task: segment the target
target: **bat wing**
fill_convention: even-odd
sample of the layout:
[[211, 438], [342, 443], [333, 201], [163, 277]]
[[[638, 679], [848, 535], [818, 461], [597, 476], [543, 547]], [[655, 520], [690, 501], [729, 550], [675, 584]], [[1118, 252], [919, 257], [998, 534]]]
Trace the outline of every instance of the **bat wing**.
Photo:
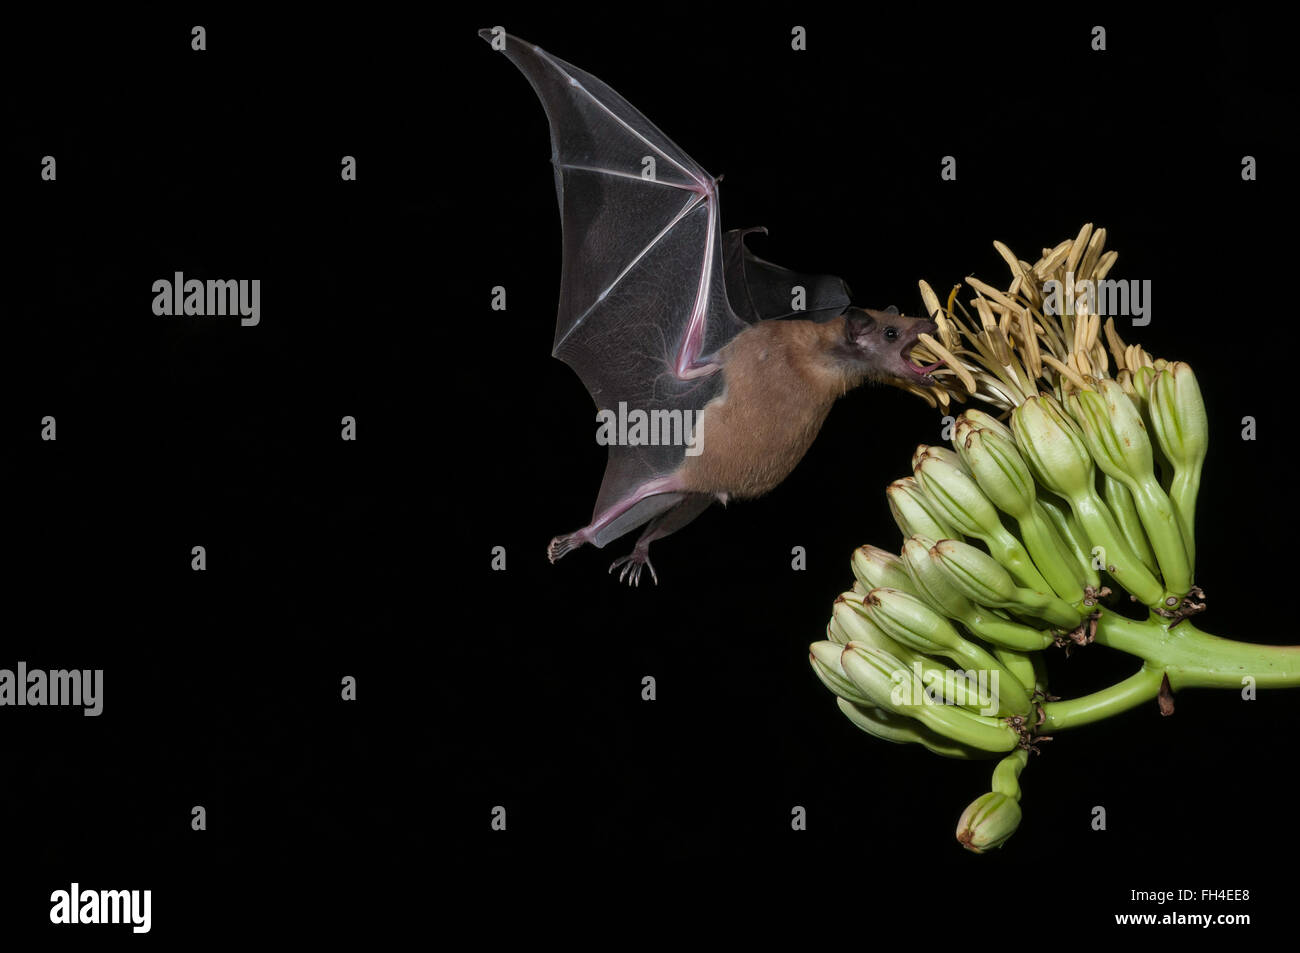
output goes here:
[[[764, 227], [728, 231], [723, 237], [724, 270], [728, 300], [737, 315], [750, 323], [771, 319], [794, 318], [823, 322], [839, 316], [850, 304], [850, 291], [847, 284], [838, 276], [801, 274], [776, 265], [753, 254], [745, 244], [746, 236], [755, 232], [766, 234]], [[802, 297], [802, 308], [796, 308], [797, 297]]]
[[[504, 54], [522, 71], [541, 100], [550, 123], [553, 165], [563, 233], [563, 270], [553, 354], [571, 366], [582, 379], [598, 409], [632, 413], [697, 412], [722, 391], [723, 377], [715, 360], [718, 351], [747, 325], [728, 305], [716, 181], [619, 94], [597, 78], [513, 36], [505, 36]], [[652, 517], [672, 503], [669, 499], [645, 500], [603, 524], [598, 517], [612, 512], [638, 488], [679, 468], [686, 452], [681, 444], [613, 444], [595, 511], [602, 530], [593, 541], [600, 546]], [[485, 29], [479, 35], [492, 43], [493, 32]]]

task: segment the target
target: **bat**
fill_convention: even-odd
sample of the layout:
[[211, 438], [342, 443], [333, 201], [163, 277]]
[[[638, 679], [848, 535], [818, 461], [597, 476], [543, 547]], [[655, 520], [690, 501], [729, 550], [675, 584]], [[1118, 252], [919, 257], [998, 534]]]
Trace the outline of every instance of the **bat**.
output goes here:
[[906, 388], [934, 385], [937, 363], [922, 366], [909, 357], [919, 334], [936, 332], [934, 321], [851, 306], [846, 282], [834, 276], [799, 274], [754, 256], [744, 242], [756, 229], [721, 230], [717, 181], [605, 82], [495, 27], [478, 33], [522, 71], [542, 102], [550, 127], [555, 183], [562, 222], [563, 264], [553, 353], [581, 377], [610, 433], [608, 461], [589, 525], [551, 540], [547, 551], [551, 563], [588, 542], [598, 548], [644, 526], [632, 552], [609, 566], [631, 585], [638, 585], [643, 567], [659, 582], [647, 551], [651, 543], [684, 527], [714, 502], [760, 497], [783, 481], [804, 456], [837, 398], [868, 380]]

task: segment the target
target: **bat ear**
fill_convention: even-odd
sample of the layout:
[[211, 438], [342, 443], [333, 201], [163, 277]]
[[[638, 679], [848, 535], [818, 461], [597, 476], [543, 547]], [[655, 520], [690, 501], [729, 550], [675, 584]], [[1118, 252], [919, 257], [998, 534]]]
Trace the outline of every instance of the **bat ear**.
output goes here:
[[873, 316], [864, 310], [856, 307], [851, 307], [844, 312], [845, 324], [845, 334], [847, 339], [852, 342], [862, 335], [870, 331], [875, 326], [875, 320]]
[[885, 309], [886, 313], [896, 316], [900, 314], [899, 310], [895, 305], [890, 305]]

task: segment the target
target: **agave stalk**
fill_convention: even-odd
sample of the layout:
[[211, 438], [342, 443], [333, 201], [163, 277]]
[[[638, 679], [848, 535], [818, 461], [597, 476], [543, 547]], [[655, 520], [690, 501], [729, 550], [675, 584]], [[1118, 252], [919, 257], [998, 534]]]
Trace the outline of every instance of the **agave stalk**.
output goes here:
[[[866, 546], [853, 554], [854, 589], [837, 600], [825, 642], [814, 643], [809, 657], [818, 676], [839, 698], [840, 709], [864, 731], [896, 743], [916, 743], [949, 758], [985, 758], [1001, 754], [990, 788], [960, 815], [956, 839], [975, 853], [1003, 846], [1021, 823], [1021, 771], [1052, 733], [1093, 723], [1155, 700], [1165, 716], [1174, 712], [1174, 693], [1186, 688], [1239, 688], [1248, 677], [1262, 688], [1300, 687], [1300, 646], [1262, 646], [1212, 636], [1188, 620], [1205, 609], [1204, 592], [1194, 584], [1196, 499], [1208, 443], [1208, 419], [1195, 375], [1187, 364], [1152, 358], [1141, 346], [1124, 344], [1111, 318], [1103, 325], [1087, 286], [1108, 275], [1118, 256], [1105, 248], [1106, 232], [1089, 224], [1030, 263], [995, 241], [1012, 274], [1004, 290], [971, 276], [964, 283], [974, 296], [962, 303], [960, 284], [942, 302], [928, 283], [920, 282], [921, 299], [938, 328], [913, 353], [921, 362], [943, 361], [935, 404], [979, 398], [995, 411], [965, 410], [953, 428], [954, 449], [920, 446], [912, 457], [913, 475], [891, 484], [886, 498], [905, 539], [900, 555]], [[1069, 651], [1091, 643], [1133, 656], [1139, 670], [1101, 691], [1066, 700], [1048, 694], [1046, 655], [1060, 645]], [[979, 710], [968, 679], [980, 670], [1001, 681], [996, 716]], [[947, 705], [901, 703], [896, 690], [910, 682], [944, 693]], [[1146, 619], [1130, 617], [1134, 602], [1146, 606]]]

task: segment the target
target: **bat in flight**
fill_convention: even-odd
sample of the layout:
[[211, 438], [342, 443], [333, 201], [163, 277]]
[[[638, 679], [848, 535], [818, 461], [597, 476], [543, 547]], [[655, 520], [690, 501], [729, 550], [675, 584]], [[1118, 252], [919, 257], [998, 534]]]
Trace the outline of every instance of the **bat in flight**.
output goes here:
[[553, 353], [577, 372], [606, 422], [619, 418], [603, 479], [590, 524], [549, 542], [551, 563], [587, 542], [598, 548], [644, 526], [632, 552], [611, 564], [631, 584], [638, 584], [643, 566], [658, 580], [648, 555], [649, 544], [685, 526], [715, 501], [756, 498], [776, 487], [802, 459], [837, 398], [868, 380], [909, 388], [934, 385], [933, 364], [922, 367], [909, 357], [920, 333], [934, 333], [934, 321], [850, 306], [848, 288], [839, 277], [794, 273], [751, 254], [744, 237], [759, 228], [721, 232], [717, 181], [605, 82], [496, 27], [478, 34], [513, 61], [539, 95], [549, 121], [556, 188], [562, 219], [563, 265]]

